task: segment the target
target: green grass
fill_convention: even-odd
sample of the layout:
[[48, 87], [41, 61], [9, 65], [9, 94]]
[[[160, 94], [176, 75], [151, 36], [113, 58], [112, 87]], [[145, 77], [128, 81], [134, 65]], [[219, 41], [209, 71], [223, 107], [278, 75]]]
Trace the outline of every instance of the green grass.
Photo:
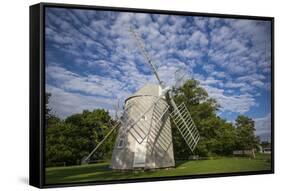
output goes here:
[[243, 157], [227, 158], [222, 158], [210, 160], [186, 161], [178, 161], [175, 168], [167, 169], [160, 169], [153, 171], [129, 171], [127, 172], [113, 171], [109, 168], [109, 164], [107, 163], [92, 164], [79, 166], [59, 167], [51, 167], [46, 169], [46, 183], [49, 184], [64, 183], [108, 180], [133, 179], [140, 178], [157, 177], [172, 176], [193, 175], [215, 173], [221, 173], [240, 172], [253, 171], [270, 170], [271, 167], [270, 162], [270, 155], [257, 155], [256, 159], [252, 159]]

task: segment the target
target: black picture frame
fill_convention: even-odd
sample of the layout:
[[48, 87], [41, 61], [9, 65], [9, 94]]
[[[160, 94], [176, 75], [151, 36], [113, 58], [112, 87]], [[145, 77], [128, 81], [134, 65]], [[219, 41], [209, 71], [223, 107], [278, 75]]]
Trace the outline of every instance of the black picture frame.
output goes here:
[[[93, 6], [83, 5], [62, 4], [48, 3], [40, 3], [31, 6], [29, 11], [30, 15], [30, 73], [30, 126], [29, 143], [30, 147], [29, 160], [29, 184], [39, 188], [47, 188], [73, 186], [94, 185], [106, 184], [125, 183], [156, 181], [175, 180], [181, 179], [204, 178], [215, 177], [238, 176], [247, 175], [270, 174], [274, 173], [274, 18], [272, 17], [251, 16], [245, 15], [218, 14], [210, 13], [184, 12], [180, 11], [160, 10], [142, 9], [114, 7]], [[170, 177], [150, 178], [123, 180], [98, 181], [74, 183], [52, 184], [46, 184], [45, 181], [45, 128], [45, 52], [45, 19], [45, 9], [46, 7], [96, 10], [141, 13], [151, 13], [173, 15], [196, 16], [242, 19], [260, 20], [271, 21], [271, 145], [272, 149], [271, 156], [271, 170], [247, 172], [211, 174]]]

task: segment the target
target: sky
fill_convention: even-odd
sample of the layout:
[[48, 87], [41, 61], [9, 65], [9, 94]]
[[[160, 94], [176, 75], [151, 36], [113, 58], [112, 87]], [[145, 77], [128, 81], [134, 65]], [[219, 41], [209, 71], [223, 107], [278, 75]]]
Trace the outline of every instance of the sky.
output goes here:
[[62, 119], [75, 113], [79, 113], [86, 109], [104, 108], [113, 114], [118, 103], [122, 105], [125, 99], [147, 83], [157, 83], [146, 60], [138, 48], [133, 35], [129, 32], [129, 28], [133, 27], [143, 41], [146, 49], [156, 66], [160, 78], [169, 86], [174, 86], [180, 77], [182, 81], [192, 78], [198, 80], [201, 86], [206, 89], [210, 97], [215, 98], [220, 105], [219, 116], [233, 123], [237, 116], [242, 114], [250, 117], [255, 120], [256, 133], [264, 140], [270, 140], [271, 117], [271, 23], [266, 21], [239, 19], [227, 19], [211, 17], [184, 16], [105, 11], [100, 11], [81, 9], [46, 8], [45, 26], [46, 91], [51, 93], [50, 103], [53, 113]]

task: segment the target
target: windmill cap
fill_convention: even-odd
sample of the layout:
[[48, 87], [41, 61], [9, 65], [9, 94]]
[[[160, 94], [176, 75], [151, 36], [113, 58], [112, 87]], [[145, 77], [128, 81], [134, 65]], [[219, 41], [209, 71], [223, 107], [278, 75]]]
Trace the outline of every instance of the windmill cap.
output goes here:
[[154, 84], [148, 84], [142, 87], [131, 96], [126, 99], [125, 101], [126, 101], [134, 97], [143, 96], [153, 96], [157, 97], [161, 96], [162, 92], [162, 89], [160, 85]]

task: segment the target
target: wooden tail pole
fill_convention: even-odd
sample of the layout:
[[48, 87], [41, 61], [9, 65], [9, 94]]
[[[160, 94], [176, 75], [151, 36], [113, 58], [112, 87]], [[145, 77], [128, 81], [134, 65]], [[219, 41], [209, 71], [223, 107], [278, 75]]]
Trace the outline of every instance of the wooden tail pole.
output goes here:
[[82, 159], [82, 164], [87, 164], [89, 159], [90, 159], [90, 158], [95, 152], [104, 142], [113, 132], [120, 124], [120, 122], [118, 122], [108, 133], [103, 139], [102, 141], [98, 143], [98, 144], [91, 152], [86, 158]]

